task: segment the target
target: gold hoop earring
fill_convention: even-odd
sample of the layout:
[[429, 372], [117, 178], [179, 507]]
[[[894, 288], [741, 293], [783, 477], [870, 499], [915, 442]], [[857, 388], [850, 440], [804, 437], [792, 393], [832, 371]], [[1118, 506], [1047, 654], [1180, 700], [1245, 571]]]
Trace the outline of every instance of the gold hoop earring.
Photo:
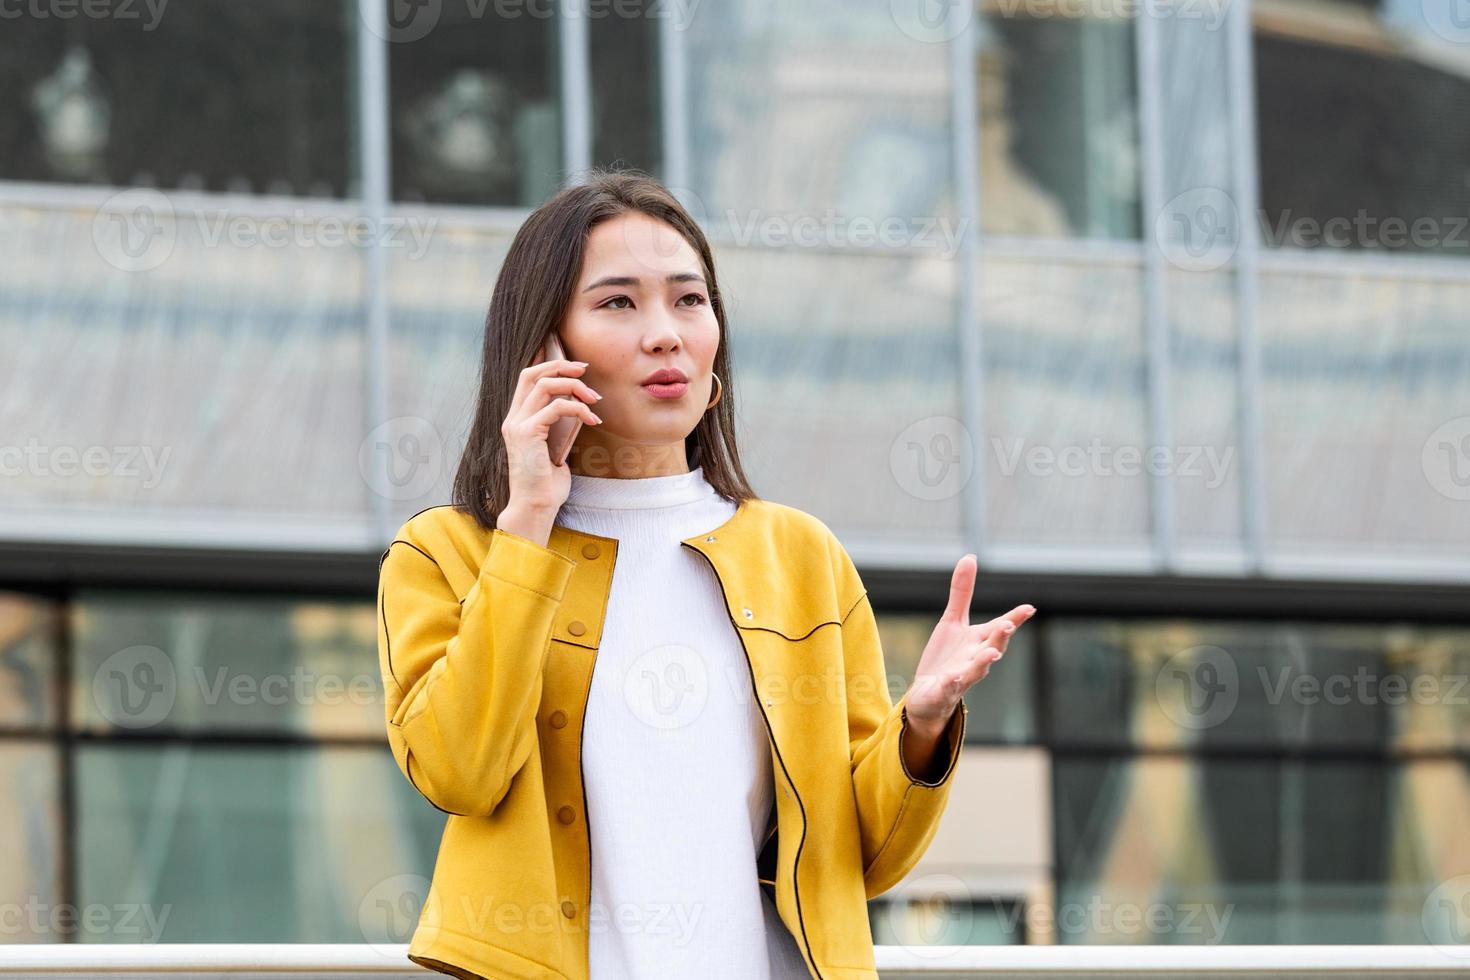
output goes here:
[[713, 399], [707, 405], [707, 410], [715, 405], [719, 401], [723, 394], [723, 386], [717, 374], [711, 372], [718, 389]]

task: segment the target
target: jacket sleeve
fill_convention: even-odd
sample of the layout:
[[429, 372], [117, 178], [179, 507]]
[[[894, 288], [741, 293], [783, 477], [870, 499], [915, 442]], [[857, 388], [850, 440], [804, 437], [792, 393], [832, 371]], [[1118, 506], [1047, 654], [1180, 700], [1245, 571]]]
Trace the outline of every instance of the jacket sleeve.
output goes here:
[[904, 735], [908, 728], [906, 692], [896, 704], [891, 702], [876, 620], [865, 589], [843, 617], [841, 630], [846, 681], [853, 787], [858, 814], [866, 895], [870, 900], [900, 882], [919, 861], [933, 838], [949, 796], [952, 779], [963, 743], [968, 709], [962, 700], [936, 750], [945, 760], [941, 774], [932, 783], [909, 773], [902, 750]]
[[461, 602], [430, 553], [402, 529], [380, 559], [378, 596], [380, 665], [384, 683], [388, 738], [396, 763], [418, 792], [438, 808], [454, 815], [491, 815], [536, 746], [535, 716], [541, 697], [544, 665], [550, 646], [554, 618], [576, 562], [527, 539], [496, 528], [477, 577]]

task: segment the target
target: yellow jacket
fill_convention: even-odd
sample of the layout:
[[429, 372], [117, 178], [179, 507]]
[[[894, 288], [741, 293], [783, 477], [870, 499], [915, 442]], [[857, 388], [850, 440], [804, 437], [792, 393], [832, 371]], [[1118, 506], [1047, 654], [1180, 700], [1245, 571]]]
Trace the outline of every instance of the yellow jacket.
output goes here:
[[[458, 977], [589, 979], [590, 844], [579, 754], [583, 722], [619, 541], [554, 525], [547, 547], [501, 529], [487, 532], [459, 508], [444, 505], [421, 511], [403, 524], [379, 561], [379, 645], [389, 741], [398, 766], [422, 796], [448, 814], [431, 884], [408, 950], [410, 961]], [[962, 702], [940, 747], [949, 760], [938, 783], [911, 778], [901, 752], [906, 696], [892, 703], [874, 613], [853, 562], [824, 522], [790, 506], [752, 498], [720, 527], [680, 542], [709, 562], [720, 583], [770, 735], [777, 811], [755, 870], [816, 979], [877, 980], [866, 902], [900, 882], [927, 849], [947, 801], [968, 715]]]

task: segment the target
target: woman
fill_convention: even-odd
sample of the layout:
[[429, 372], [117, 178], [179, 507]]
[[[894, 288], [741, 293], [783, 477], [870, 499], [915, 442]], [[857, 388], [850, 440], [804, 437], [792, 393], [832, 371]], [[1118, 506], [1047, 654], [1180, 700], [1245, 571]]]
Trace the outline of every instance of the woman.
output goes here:
[[[900, 881], [926, 849], [946, 802], [965, 727], [964, 691], [984, 677], [1033, 606], [973, 627], [967, 620], [977, 563], [967, 554], [955, 566], [947, 608], [924, 650], [913, 686], [892, 703], [873, 613], [855, 566], [827, 527], [808, 513], [754, 496], [737, 454], [726, 316], [704, 233], [666, 189], [639, 172], [598, 172], [537, 208], [515, 236], [498, 277], [486, 322], [479, 400], [452, 503], [414, 514], [380, 559], [380, 645], [390, 743], [400, 769], [426, 799], [449, 815], [409, 959], [458, 977], [625, 978], [876, 978], [865, 902]], [[566, 464], [552, 465], [547, 436], [564, 417], [582, 422]], [[545, 356], [554, 334], [567, 357]]]

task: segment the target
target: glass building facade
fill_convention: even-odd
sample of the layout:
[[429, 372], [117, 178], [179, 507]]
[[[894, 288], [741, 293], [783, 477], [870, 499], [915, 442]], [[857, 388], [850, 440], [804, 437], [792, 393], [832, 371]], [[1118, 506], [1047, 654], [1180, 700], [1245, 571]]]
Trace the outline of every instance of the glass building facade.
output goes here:
[[[0, 872], [0, 942], [407, 942], [443, 822], [398, 773], [384, 743], [372, 597], [377, 556], [404, 517], [443, 501], [469, 427], [486, 302], [514, 229], [568, 175], [595, 164], [640, 166], [670, 185], [710, 233], [727, 301], [745, 462], [760, 495], [816, 513], [847, 543], [875, 597], [896, 698], [919, 658], [959, 554], [977, 552], [986, 616], [1029, 600], [1041, 613], [971, 697], [970, 737], [947, 823], [912, 880], [872, 903], [875, 939], [895, 943], [1448, 943], [1470, 931], [1470, 261], [1470, 35], [1449, 0], [984, 1], [938, 7], [915, 0], [681, 3], [202, 0], [184, 6], [27, 4], [0, 13], [0, 509]], [[1129, 928], [1123, 916], [1153, 910], [1164, 924]]]

